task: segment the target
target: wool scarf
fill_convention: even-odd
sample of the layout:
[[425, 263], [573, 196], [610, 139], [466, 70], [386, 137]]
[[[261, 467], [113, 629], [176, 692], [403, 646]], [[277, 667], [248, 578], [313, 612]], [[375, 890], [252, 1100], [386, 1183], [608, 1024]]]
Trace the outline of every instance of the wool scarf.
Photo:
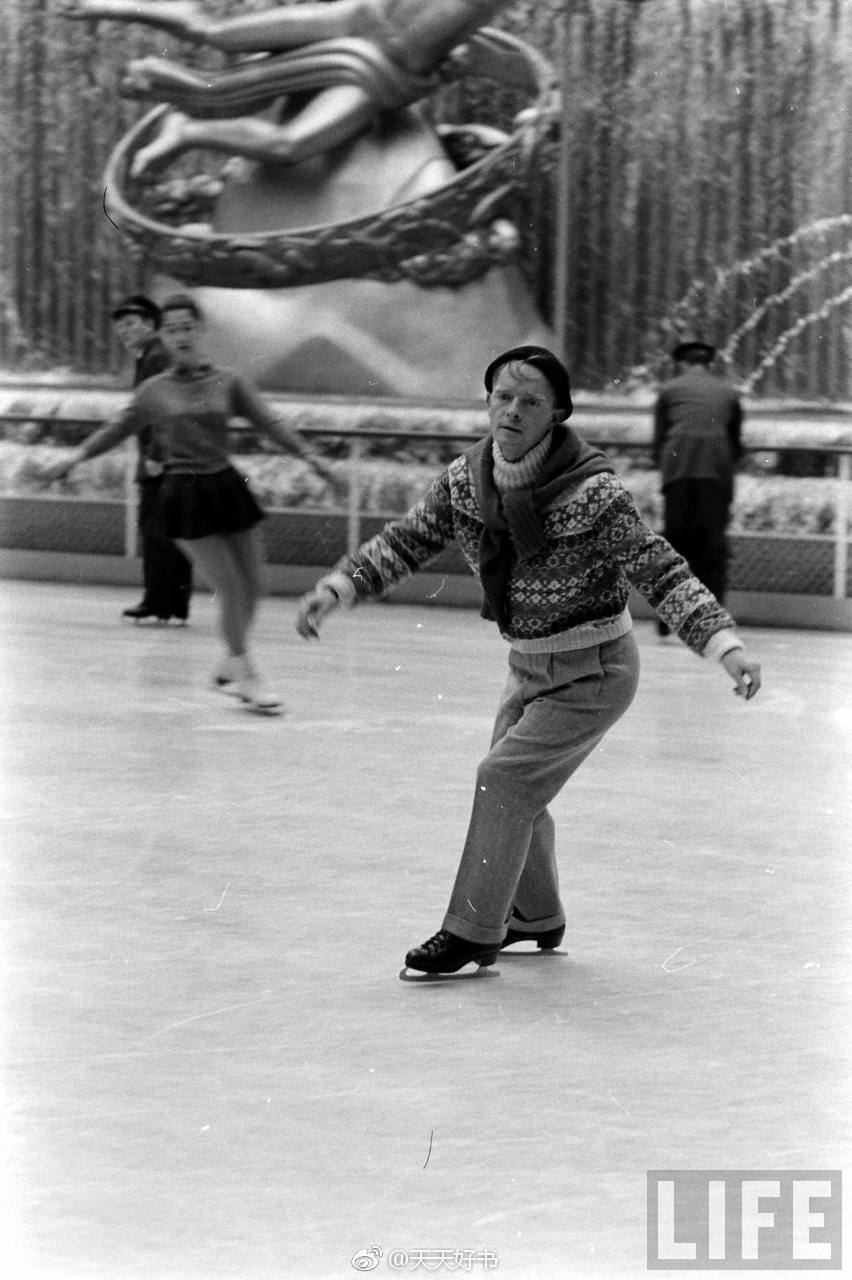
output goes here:
[[506, 599], [508, 583], [515, 556], [522, 562], [528, 561], [545, 547], [547, 538], [542, 519], [544, 512], [559, 496], [593, 475], [613, 471], [612, 465], [603, 453], [589, 445], [571, 427], [558, 423], [552, 430], [549, 446], [538, 471], [529, 484], [500, 490], [495, 482], [492, 438], [490, 434], [466, 452], [483, 527], [479, 545], [479, 570], [484, 596], [481, 616], [497, 622], [501, 632], [507, 632], [509, 620]]

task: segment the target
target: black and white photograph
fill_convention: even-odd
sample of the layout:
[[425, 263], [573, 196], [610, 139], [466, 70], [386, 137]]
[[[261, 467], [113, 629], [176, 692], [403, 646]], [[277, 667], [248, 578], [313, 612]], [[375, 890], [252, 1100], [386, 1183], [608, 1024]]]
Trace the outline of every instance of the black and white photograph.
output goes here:
[[660, 1272], [733, 1280], [762, 1272], [844, 1274], [844, 1184], [852, 1180], [852, 6], [836, 0], [5, 0], [0, 11], [0, 999], [0, 1265], [7, 1280], [323, 1280], [460, 1275], [507, 1280], [642, 1280]]

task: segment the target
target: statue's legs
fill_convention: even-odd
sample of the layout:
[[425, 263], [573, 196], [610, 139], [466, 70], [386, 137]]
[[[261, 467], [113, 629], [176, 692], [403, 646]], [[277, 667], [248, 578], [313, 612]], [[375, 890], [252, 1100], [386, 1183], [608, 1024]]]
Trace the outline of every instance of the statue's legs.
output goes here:
[[292, 119], [279, 124], [257, 117], [243, 117], [232, 119], [196, 120], [180, 112], [170, 112], [165, 118], [160, 132], [151, 142], [135, 154], [130, 175], [137, 178], [147, 170], [164, 165], [179, 154], [191, 149], [206, 149], [276, 163], [293, 164], [324, 152], [356, 135], [376, 114], [376, 104], [360, 86], [343, 85], [329, 88], [319, 93]]

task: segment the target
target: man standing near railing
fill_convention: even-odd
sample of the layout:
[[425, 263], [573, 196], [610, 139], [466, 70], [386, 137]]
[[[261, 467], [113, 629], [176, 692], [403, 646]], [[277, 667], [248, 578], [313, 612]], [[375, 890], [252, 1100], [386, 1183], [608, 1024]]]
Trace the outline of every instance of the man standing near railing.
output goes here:
[[[138, 488], [138, 525], [142, 549], [143, 597], [140, 603], [123, 611], [123, 616], [138, 622], [150, 618], [165, 622], [173, 618], [180, 622], [187, 621], [192, 587], [192, 569], [189, 560], [167, 536], [159, 512], [159, 500], [164, 469], [153, 430], [149, 428], [138, 439], [139, 452], [135, 478]], [[160, 312], [156, 304], [144, 295], [130, 295], [119, 303], [112, 312], [115, 331], [123, 347], [134, 359], [133, 388], [162, 371], [170, 364], [167, 351], [159, 336]]]
[[[737, 391], [712, 371], [716, 348], [700, 340], [680, 343], [671, 354], [680, 367], [678, 375], [661, 387], [654, 410], [654, 460], [660, 470], [664, 505], [664, 537], [686, 559], [697, 578], [704, 583], [720, 602], [725, 601], [728, 551], [726, 533], [733, 494], [735, 468], [742, 454], [741, 434], [743, 414]], [[668, 635], [669, 627], [660, 619], [658, 626], [659, 635]]]

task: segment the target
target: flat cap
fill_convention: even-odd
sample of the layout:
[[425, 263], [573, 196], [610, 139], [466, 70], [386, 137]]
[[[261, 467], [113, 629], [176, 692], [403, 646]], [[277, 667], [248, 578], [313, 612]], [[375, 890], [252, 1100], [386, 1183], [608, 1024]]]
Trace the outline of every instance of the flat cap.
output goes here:
[[159, 307], [150, 298], [140, 294], [133, 294], [123, 299], [112, 311], [112, 317], [115, 321], [122, 316], [134, 314], [148, 319], [154, 324], [155, 328], [159, 328], [161, 316]]
[[677, 361], [683, 361], [697, 363], [710, 363], [716, 355], [716, 348], [712, 345], [699, 340], [690, 340], [678, 344], [671, 353], [673, 358]]

